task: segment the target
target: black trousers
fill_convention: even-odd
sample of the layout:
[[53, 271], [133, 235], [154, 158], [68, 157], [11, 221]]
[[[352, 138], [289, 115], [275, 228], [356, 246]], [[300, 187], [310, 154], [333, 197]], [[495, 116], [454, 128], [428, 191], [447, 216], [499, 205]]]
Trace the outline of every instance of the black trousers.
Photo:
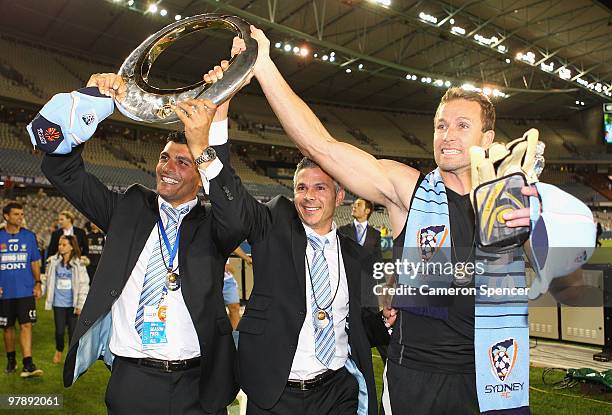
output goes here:
[[249, 399], [247, 405], [247, 415], [353, 415], [357, 414], [359, 389], [357, 379], [344, 368], [327, 381], [316, 388], [305, 391], [295, 388], [286, 387], [277, 403], [270, 410], [265, 410], [258, 407]]
[[55, 332], [56, 350], [62, 352], [64, 351], [64, 337], [66, 328], [68, 328], [68, 337], [70, 342], [75, 329], [78, 317], [74, 313], [74, 307], [55, 307], [54, 305], [53, 310], [55, 326]]
[[386, 371], [383, 377], [384, 383], [380, 415], [469, 415], [480, 414], [476, 389], [476, 379], [475, 374], [457, 374], [426, 372], [412, 369], [399, 365], [391, 360], [387, 360]]
[[[105, 398], [108, 414], [113, 415], [200, 415], [207, 414], [200, 405], [199, 394], [200, 367], [174, 372], [164, 372], [163, 370], [139, 366], [120, 357], [115, 357], [111, 374], [107, 388]], [[215, 415], [228, 415], [225, 409], [216, 413]]]

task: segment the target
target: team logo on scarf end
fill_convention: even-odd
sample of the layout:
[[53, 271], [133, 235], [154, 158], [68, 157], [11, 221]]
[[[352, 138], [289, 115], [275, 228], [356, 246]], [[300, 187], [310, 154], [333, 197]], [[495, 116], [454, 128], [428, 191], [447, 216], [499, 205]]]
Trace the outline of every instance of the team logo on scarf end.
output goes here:
[[88, 114], [83, 114], [81, 117], [81, 118], [85, 124], [86, 125], [88, 126], [92, 124], [96, 119], [96, 117], [94, 113], [90, 113]]
[[516, 361], [518, 352], [518, 344], [516, 340], [512, 338], [510, 338], [494, 344], [489, 347], [489, 353], [490, 361], [494, 374], [500, 381], [504, 382], [510, 375]]
[[417, 245], [420, 249], [421, 256], [423, 260], [427, 261], [431, 259], [443, 244], [447, 236], [448, 232], [445, 225], [434, 225], [419, 229], [417, 237]]

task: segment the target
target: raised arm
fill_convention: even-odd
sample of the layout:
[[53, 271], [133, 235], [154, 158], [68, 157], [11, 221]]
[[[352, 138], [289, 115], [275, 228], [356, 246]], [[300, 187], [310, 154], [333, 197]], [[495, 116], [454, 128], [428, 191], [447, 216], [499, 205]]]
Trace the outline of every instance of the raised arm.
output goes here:
[[118, 194], [109, 190], [98, 178], [86, 172], [81, 154], [83, 150], [83, 144], [67, 155], [52, 155], [46, 154], [43, 158], [41, 169], [50, 182], [80, 211], [90, 220], [98, 225], [103, 231], [107, 232], [111, 217], [118, 200]]
[[254, 74], [261, 86], [271, 106], [289, 137], [298, 147], [302, 153], [316, 162], [329, 174], [351, 191], [360, 196], [390, 208], [397, 207], [405, 211], [419, 174], [418, 170], [391, 160], [378, 160], [368, 153], [349, 144], [339, 141], [332, 137], [306, 103], [293, 92], [276, 67], [269, 54], [270, 43], [261, 30], [251, 27], [252, 37], [256, 39], [259, 45], [257, 61], [254, 70]]
[[114, 106], [112, 98], [122, 99], [125, 95], [125, 85], [122, 79], [115, 74], [93, 74], [88, 82], [87, 87], [68, 94], [57, 94], [40, 111], [27, 128], [33, 145], [45, 152], [41, 168], [48, 179], [67, 199], [89, 219], [106, 232], [119, 195], [111, 191], [94, 176], [86, 172], [81, 154], [83, 150], [84, 142], [92, 137], [99, 123], [113, 112]]
[[[271, 222], [269, 210], [265, 205], [261, 204], [251, 196], [243, 185], [231, 166], [228, 153], [226, 156], [203, 162], [198, 166], [202, 180], [207, 182], [206, 189], [211, 203], [217, 237], [228, 255], [245, 239], [252, 241], [260, 239]], [[177, 103], [175, 110], [177, 115], [185, 125], [185, 134], [190, 152], [195, 159], [199, 157], [209, 145], [223, 141], [227, 141], [227, 116], [228, 102], [220, 106], [218, 115], [216, 106], [208, 100], [188, 100]], [[213, 124], [202, 121], [204, 113], [213, 120]], [[229, 154], [229, 146], [225, 143], [224, 148]], [[197, 115], [187, 115], [194, 110]]]

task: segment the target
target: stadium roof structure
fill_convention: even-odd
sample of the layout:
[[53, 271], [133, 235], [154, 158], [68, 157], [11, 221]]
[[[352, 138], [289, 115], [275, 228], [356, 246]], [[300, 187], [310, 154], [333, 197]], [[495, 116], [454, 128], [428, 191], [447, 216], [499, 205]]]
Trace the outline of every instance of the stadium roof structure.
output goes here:
[[[271, 41], [272, 54], [281, 71], [298, 94], [308, 101], [411, 112], [433, 112], [436, 103], [449, 85], [480, 88], [494, 96], [500, 116], [560, 118], [587, 107], [612, 101], [612, 9], [603, 2], [587, 0], [493, 0], [489, 1], [341, 0], [165, 0], [158, 1], [127, 0], [1, 0], [0, 34], [95, 62], [102, 62], [118, 69], [124, 58], [149, 35], [175, 20], [176, 15], [183, 17], [210, 12], [238, 15], [265, 30]], [[187, 82], [197, 80], [206, 69], [228, 54], [232, 35], [228, 31], [209, 30], [180, 40], [159, 58], [153, 69], [155, 75]], [[260, 91], [254, 82], [248, 88], [253, 93]], [[153, 4], [158, 8], [154, 13], [149, 7]]]

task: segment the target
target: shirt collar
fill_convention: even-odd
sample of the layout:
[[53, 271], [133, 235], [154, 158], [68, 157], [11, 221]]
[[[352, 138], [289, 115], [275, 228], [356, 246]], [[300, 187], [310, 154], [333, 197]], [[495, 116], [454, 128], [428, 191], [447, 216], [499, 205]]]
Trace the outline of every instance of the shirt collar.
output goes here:
[[363, 222], [360, 222], [356, 219], [354, 219], [354, 224], [356, 227], [359, 223], [363, 228], [367, 227], [368, 223], [368, 221], [367, 220]]
[[[176, 207], [175, 209], [179, 210], [185, 207], [189, 208], [188, 209], [188, 213], [193, 207], [195, 207], [198, 201], [197, 197], [193, 199]], [[158, 202], [158, 208], [161, 212], [161, 209], [162, 203], [166, 203], [166, 204], [171, 206], [171, 204], [160, 196], [157, 198]]]
[[320, 235], [316, 232], [309, 226], [302, 222], [304, 228], [307, 236], [313, 235], [320, 239], [326, 239], [329, 243], [328, 247], [335, 250], [335, 246], [337, 239], [336, 235], [337, 231], [337, 226], [335, 222], [332, 222], [332, 227], [331, 231], [324, 235]]
[[[195, 198], [174, 208], [179, 210], [183, 208], [187, 207], [187, 214], [196, 206], [198, 202], [198, 198], [196, 196]], [[158, 208], [161, 217], [167, 219], [165, 212], [161, 208], [162, 204], [165, 203], [170, 206], [172, 205], [160, 196], [157, 198], [158, 204]], [[179, 223], [180, 223], [186, 215], [181, 215], [179, 219]], [[164, 219], [164, 226], [166, 224]]]

